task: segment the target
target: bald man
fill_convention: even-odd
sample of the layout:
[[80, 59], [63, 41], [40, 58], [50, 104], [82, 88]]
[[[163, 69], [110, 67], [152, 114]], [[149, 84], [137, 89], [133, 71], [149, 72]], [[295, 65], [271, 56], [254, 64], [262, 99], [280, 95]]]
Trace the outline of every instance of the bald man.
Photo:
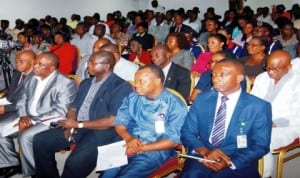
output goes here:
[[113, 72], [121, 78], [126, 81], [134, 81], [135, 72], [138, 70], [139, 66], [136, 64], [127, 60], [122, 57], [121, 56], [118, 46], [113, 44], [104, 44], [100, 49], [100, 51], [105, 51], [113, 53], [114, 57], [115, 57], [116, 63], [114, 67]]
[[[24, 84], [24, 92], [21, 97], [21, 99], [17, 102], [18, 114], [18, 124], [20, 133], [18, 135], [18, 140], [22, 154], [20, 154], [20, 158], [21, 162], [23, 175], [25, 177], [35, 175], [35, 164], [33, 156], [32, 141], [34, 135], [45, 130], [49, 129], [49, 125], [44, 125], [41, 119], [44, 119], [59, 116], [64, 117], [70, 104], [75, 99], [76, 87], [75, 82], [71, 80], [58, 72], [59, 59], [54, 53], [46, 52], [37, 56], [33, 70], [34, 76]], [[0, 152], [0, 167], [2, 167], [0, 171], [5, 174], [15, 168], [15, 166], [19, 165], [19, 155], [15, 150], [13, 143], [12, 137], [4, 137], [0, 136], [0, 143], [1, 147]], [[17, 118], [11, 118], [11, 121], [8, 121], [0, 125], [0, 129], [1, 131], [6, 124]]]
[[7, 93], [6, 98], [12, 104], [6, 105], [1, 105], [0, 103], [0, 115], [6, 114], [6, 116], [5, 115], [0, 117], [0, 119], [2, 119], [8, 116], [8, 115], [15, 114], [14, 112], [17, 110], [16, 107], [16, 103], [20, 98], [24, 90], [23, 91], [24, 85], [24, 83], [28, 80], [33, 76], [33, 72], [32, 72], [36, 56], [34, 52], [30, 50], [25, 50], [27, 51], [22, 51], [17, 54], [16, 57], [16, 69], [14, 72], [12, 77], [12, 81], [10, 85]]
[[[89, 74], [87, 68], [89, 59], [91, 55], [86, 55], [88, 56], [84, 56], [81, 60], [76, 72], [76, 75], [82, 80], [89, 77]], [[93, 53], [98, 52], [103, 45], [110, 43], [110, 42], [111, 41], [106, 38], [100, 38], [94, 43], [93, 48]]]
[[[271, 142], [270, 148], [271, 152], [275, 149], [288, 145], [300, 136], [300, 117], [300, 76], [293, 69], [291, 62], [291, 57], [289, 53], [285, 51], [279, 51], [272, 52], [267, 59], [266, 66], [266, 72], [263, 73], [256, 77], [253, 88], [251, 92], [252, 94], [257, 96], [270, 102], [272, 106], [272, 116], [273, 124]], [[274, 166], [275, 162], [273, 157], [270, 152], [264, 159], [264, 173], [263, 177], [270, 177], [274, 170]]]
[[[112, 142], [116, 139], [116, 134], [113, 128], [115, 117], [124, 97], [128, 95], [131, 91], [131, 86], [126, 82], [112, 72], [115, 61], [114, 56], [109, 52], [100, 51], [92, 54], [88, 66], [88, 70], [92, 77], [81, 82], [76, 98], [70, 107], [67, 115], [67, 119], [60, 122], [62, 128], [48, 130], [35, 136], [33, 140], [34, 155], [38, 173], [37, 176], [41, 178], [86, 178], [93, 170], [96, 165], [97, 159], [97, 146], [107, 144]], [[70, 155], [66, 161], [62, 175], [60, 176], [56, 166], [55, 157], [55, 152], [70, 146], [72, 142], [76, 144], [76, 148]], [[76, 134], [70, 135], [74, 138], [68, 141], [68, 137], [72, 128], [76, 130]]]

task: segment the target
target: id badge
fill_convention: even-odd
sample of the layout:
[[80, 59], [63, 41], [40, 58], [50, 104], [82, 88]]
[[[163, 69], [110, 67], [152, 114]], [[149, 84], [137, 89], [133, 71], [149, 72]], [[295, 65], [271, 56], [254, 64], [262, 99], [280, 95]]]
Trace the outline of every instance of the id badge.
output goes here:
[[156, 133], [160, 134], [158, 133], [164, 133], [165, 131], [164, 121], [162, 120], [158, 120], [156, 121], [155, 122], [155, 129]]
[[247, 148], [247, 135], [238, 135], [237, 138], [237, 148]]

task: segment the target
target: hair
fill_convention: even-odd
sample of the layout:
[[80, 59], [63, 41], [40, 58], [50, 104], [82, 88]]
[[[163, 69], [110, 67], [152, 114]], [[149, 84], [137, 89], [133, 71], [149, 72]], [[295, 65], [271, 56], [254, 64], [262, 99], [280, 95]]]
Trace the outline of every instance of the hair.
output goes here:
[[71, 35], [68, 29], [66, 28], [62, 28], [61, 30], [54, 33], [54, 36], [57, 35], [63, 36], [62, 37], [65, 42], [69, 42], [71, 38]]
[[100, 52], [93, 53], [90, 58], [95, 57], [97, 59], [103, 58], [105, 63], [109, 64], [110, 68], [109, 66], [110, 71], [112, 71], [116, 61], [115, 62], [115, 58], [112, 52], [104, 51], [98, 51]]
[[225, 36], [221, 34], [217, 33], [215, 34], [211, 34], [208, 39], [210, 38], [214, 38], [218, 40], [219, 42], [223, 42], [222, 50], [223, 49], [227, 48], [227, 43], [226, 45], [227, 40]]
[[240, 74], [244, 74], [244, 67], [242, 63], [238, 60], [237, 59], [227, 58], [227, 57], [217, 62], [217, 64], [228, 63], [229, 63], [233, 64], [236, 69], [236, 71], [240, 73]]
[[29, 55], [31, 58], [32, 59], [35, 61], [36, 59], [36, 53], [31, 50], [22, 50], [24, 51], [20, 51], [20, 52], [16, 54], [16, 56], [20, 55], [25, 54]]
[[42, 56], [43, 56], [47, 58], [52, 64], [57, 70], [59, 66], [59, 60], [58, 56], [54, 53], [50, 52], [44, 52], [39, 55]]
[[97, 24], [94, 26], [100, 27], [105, 34], [106, 30], [106, 29], [105, 25], [100, 23], [101, 24]]
[[140, 71], [144, 69], [150, 69], [153, 74], [158, 78], [160, 79], [162, 83], [164, 82], [165, 78], [164, 74], [162, 70], [162, 69], [157, 66], [153, 64], [149, 64], [151, 65], [145, 65], [139, 68], [138, 71]]
[[267, 54], [269, 46], [268, 42], [266, 38], [262, 36], [253, 36], [251, 40], [249, 41], [253, 40], [257, 40], [261, 42], [259, 43], [264, 46], [265, 46], [265, 48], [264, 53]]
[[137, 24], [136, 28], [141, 27], [142, 27], [147, 30], [148, 28], [148, 23], [146, 22], [139, 22], [141, 23]]
[[27, 42], [31, 43], [30, 42], [30, 39], [28, 35], [27, 36], [26, 32], [22, 31], [23, 32], [19, 32], [17, 36], [23, 36], [27, 38]]
[[8, 26], [9, 26], [9, 21], [5, 19], [2, 19], [1, 22], [2, 23]]
[[43, 34], [40, 32], [33, 32], [32, 34], [33, 38], [35, 36], [41, 37], [40, 38], [44, 39]]
[[117, 53], [120, 54], [120, 52], [118, 46], [109, 42], [109, 43], [106, 44], [101, 47], [101, 52], [102, 50], [105, 51], [113, 53]]
[[42, 29], [46, 29], [51, 31], [51, 27], [49, 25], [45, 24], [46, 25], [43, 25], [39, 28]]
[[180, 49], [186, 49], [189, 45], [189, 44], [184, 34], [185, 33], [179, 32], [174, 32], [176, 33], [172, 33], [167, 36], [166, 40], [170, 37], [172, 36], [176, 38], [178, 46]]

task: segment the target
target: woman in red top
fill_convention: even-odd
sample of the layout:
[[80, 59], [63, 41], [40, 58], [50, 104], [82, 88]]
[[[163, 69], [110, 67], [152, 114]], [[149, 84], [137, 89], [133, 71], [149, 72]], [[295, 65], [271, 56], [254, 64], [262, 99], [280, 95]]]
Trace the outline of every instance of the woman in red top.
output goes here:
[[149, 51], [147, 51], [143, 50], [141, 42], [137, 39], [133, 38], [130, 42], [129, 45], [130, 49], [129, 53], [129, 57], [128, 60], [140, 65], [145, 65], [152, 64], [151, 56]]
[[66, 75], [73, 74], [75, 73], [77, 68], [78, 62], [78, 53], [77, 48], [73, 45], [69, 43], [70, 37], [70, 35], [69, 34], [64, 32], [65, 31], [59, 31], [54, 34], [54, 40], [55, 44], [52, 46], [51, 45], [50, 52], [51, 52], [55, 53], [59, 58], [59, 70], [61, 73]]

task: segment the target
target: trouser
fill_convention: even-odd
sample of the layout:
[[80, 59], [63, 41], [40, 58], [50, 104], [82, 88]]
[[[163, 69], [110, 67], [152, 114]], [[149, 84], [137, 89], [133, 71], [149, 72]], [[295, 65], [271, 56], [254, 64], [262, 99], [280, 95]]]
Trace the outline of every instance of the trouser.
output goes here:
[[197, 160], [193, 159], [187, 159], [184, 165], [184, 167], [181, 174], [181, 178], [194, 178], [198, 177], [205, 178], [258, 178], [260, 177], [258, 171], [258, 162], [254, 163], [247, 167], [233, 170], [234, 169], [226, 168], [219, 171], [215, 172], [205, 166]]
[[[2, 137], [2, 134], [0, 137], [0, 168], [1, 168], [20, 165], [19, 164], [19, 155], [16, 151], [13, 139], [15, 137]], [[2, 132], [4, 126], [9, 123], [13, 121], [17, 116], [11, 115], [2, 115], [4, 116], [0, 116], [0, 131]]]
[[[16, 152], [15, 146], [13, 140], [14, 136], [4, 137], [0, 136], [0, 167], [7, 167], [19, 165], [19, 154], [20, 156], [23, 176], [30, 176], [35, 174], [35, 164], [33, 156], [32, 141], [34, 135], [38, 133], [48, 129], [50, 127], [39, 123], [35, 125], [18, 134], [18, 141], [20, 148], [20, 154]], [[2, 130], [5, 125], [16, 119], [12, 117], [9, 118], [3, 119], [0, 122], [0, 130]]]
[[99, 178], [105, 178], [120, 177], [124, 178], [141, 177], [147, 177], [154, 171], [158, 168], [169, 158], [172, 151], [153, 151], [149, 152], [146, 152], [137, 154], [129, 158], [128, 159], [128, 164], [124, 166], [117, 168], [110, 169], [104, 172], [103, 175], [100, 175]]
[[274, 155], [272, 155], [272, 151], [275, 149], [289, 145], [291, 143], [300, 136], [300, 128], [295, 126], [296, 127], [273, 127], [272, 130], [271, 140], [270, 147], [270, 152], [264, 156], [264, 166], [263, 177], [271, 177], [273, 174], [275, 170], [276, 164], [276, 156]]
[[[76, 144], [76, 148], [72, 152], [67, 159], [65, 163], [64, 169], [61, 178], [84, 178], [88, 176], [95, 167], [97, 159], [97, 146], [103, 145], [111, 143], [115, 139], [116, 135], [114, 129], [103, 130], [99, 130], [77, 129], [74, 137]], [[44, 178], [56, 178], [60, 177], [56, 166], [55, 153], [60, 150], [68, 147], [71, 145], [68, 141], [64, 136], [64, 131], [61, 127], [56, 129], [51, 129], [47, 131], [41, 133], [35, 136], [33, 141], [33, 145], [35, 160], [37, 168], [37, 176]]]

